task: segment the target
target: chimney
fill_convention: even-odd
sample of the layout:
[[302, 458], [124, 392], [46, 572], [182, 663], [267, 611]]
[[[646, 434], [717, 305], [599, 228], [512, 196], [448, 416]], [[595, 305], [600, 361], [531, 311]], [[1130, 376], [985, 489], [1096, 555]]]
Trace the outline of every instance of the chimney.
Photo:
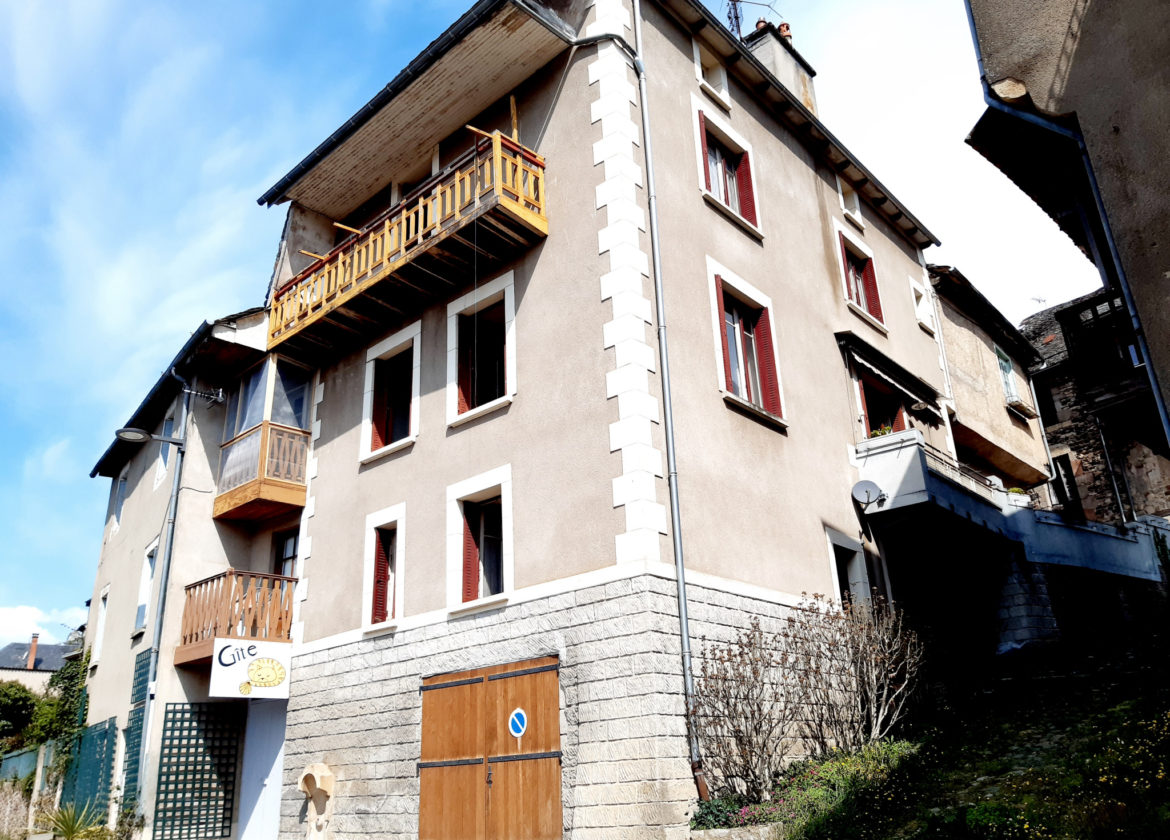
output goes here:
[[756, 30], [760, 30], [766, 28], [767, 24], [767, 20], [763, 17], [760, 17], [757, 21], [756, 26]]
[[780, 36], [785, 39], [791, 44], [792, 36], [790, 25], [785, 22], [781, 22], [778, 27]]
[[26, 667], [27, 670], [34, 670], [35, 666], [39, 634], [33, 632], [30, 642]]

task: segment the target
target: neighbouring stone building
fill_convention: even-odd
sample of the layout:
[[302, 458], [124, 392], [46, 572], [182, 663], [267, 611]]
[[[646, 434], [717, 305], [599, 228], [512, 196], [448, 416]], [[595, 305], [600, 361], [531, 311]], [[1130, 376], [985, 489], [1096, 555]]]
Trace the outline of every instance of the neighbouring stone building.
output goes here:
[[[686, 726], [686, 646], [725, 640], [757, 615], [778, 620], [808, 593], [890, 593], [975, 657], [1050, 631], [1043, 609], [1003, 601], [1038, 589], [1025, 563], [1075, 563], [1094, 553], [1135, 574], [1151, 536], [1084, 535], [1036, 509], [1028, 493], [1049, 475], [1026, 372], [1033, 352], [975, 292], [936, 293], [923, 251], [937, 240], [816, 116], [812, 68], [778, 29], [765, 25], [741, 41], [696, 0], [480, 1], [259, 200], [288, 210], [264, 306], [199, 326], [93, 470], [113, 482], [87, 640], [94, 651], [89, 722], [114, 734], [106, 782], [135, 792], [152, 837], [302, 837], [311, 826], [345, 837], [685, 837], [701, 768]], [[933, 587], [960, 591], [947, 626], [926, 597]]]

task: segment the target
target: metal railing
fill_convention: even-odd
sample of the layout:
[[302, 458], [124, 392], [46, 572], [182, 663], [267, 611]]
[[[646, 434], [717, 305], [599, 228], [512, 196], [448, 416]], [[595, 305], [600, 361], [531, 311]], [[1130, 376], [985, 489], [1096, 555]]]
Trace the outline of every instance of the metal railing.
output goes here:
[[954, 483], [990, 501], [998, 506], [1000, 489], [993, 484], [987, 477], [955, 460], [949, 453], [922, 442], [921, 446], [929, 470]]

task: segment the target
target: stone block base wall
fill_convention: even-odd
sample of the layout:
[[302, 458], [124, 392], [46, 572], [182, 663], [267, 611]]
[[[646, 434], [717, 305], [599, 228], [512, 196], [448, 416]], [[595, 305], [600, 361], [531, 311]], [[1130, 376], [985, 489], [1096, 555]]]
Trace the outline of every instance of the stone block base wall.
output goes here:
[[1047, 581], [1041, 565], [1024, 561], [1016, 561], [1012, 563], [1001, 593], [999, 612], [1000, 623], [998, 652], [1002, 653], [1022, 647], [1030, 643], [1055, 640], [1060, 636], [1048, 592]]

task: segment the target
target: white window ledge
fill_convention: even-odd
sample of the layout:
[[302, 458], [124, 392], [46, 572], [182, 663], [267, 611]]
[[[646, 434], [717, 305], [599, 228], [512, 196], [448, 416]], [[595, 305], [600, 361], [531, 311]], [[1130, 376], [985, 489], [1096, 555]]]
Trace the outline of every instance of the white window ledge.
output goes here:
[[398, 623], [398, 619], [391, 619], [391, 620], [363, 626], [362, 633], [366, 635], [371, 635], [391, 632], [397, 629]]
[[715, 208], [741, 227], [752, 236], [760, 241], [764, 240], [764, 235], [758, 227], [749, 222], [740, 214], [728, 206], [707, 189], [701, 187], [701, 192], [707, 203]]
[[933, 326], [926, 322], [918, 319], [918, 324], [921, 329], [926, 332], [931, 336], [935, 336], [935, 330]]
[[776, 428], [784, 430], [788, 429], [788, 423], [785, 419], [766, 410], [732, 393], [724, 391], [723, 398], [732, 408], [748, 414], [761, 421]]
[[850, 222], [860, 231], [864, 231], [866, 228], [866, 224], [859, 214], [846, 209], [843, 213], [846, 219]]
[[726, 92], [719, 90], [705, 80], [700, 80], [700, 89], [705, 93], [718, 105], [727, 111], [731, 110], [731, 102]]
[[512, 395], [505, 395], [461, 414], [449, 421], [448, 427], [454, 427], [459, 426], [511, 404], [513, 400]]
[[888, 334], [889, 330], [884, 324], [851, 300], [847, 300], [847, 307], [856, 315], [884, 334]]
[[447, 612], [449, 617], [457, 617], [504, 607], [509, 601], [510, 593], [500, 593], [463, 603], [455, 607], [448, 608]]
[[405, 449], [413, 445], [417, 439], [418, 435], [410, 435], [372, 452], [360, 459], [359, 463], [363, 465], [371, 463], [391, 454]]

